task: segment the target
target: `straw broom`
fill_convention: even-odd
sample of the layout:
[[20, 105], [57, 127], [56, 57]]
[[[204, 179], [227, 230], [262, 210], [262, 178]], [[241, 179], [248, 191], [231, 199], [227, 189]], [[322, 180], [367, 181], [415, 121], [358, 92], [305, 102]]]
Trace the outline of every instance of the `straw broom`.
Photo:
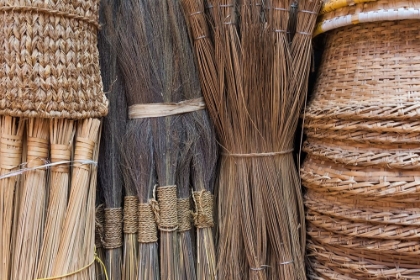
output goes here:
[[[11, 253], [11, 234], [13, 218], [14, 200], [14, 195], [18, 177], [14, 176], [14, 177], [5, 178], [0, 180], [0, 214], [1, 228], [0, 232], [1, 236], [0, 241], [0, 255], [2, 260], [0, 268], [0, 279], [10, 279]], [[19, 166], [21, 162], [22, 150], [22, 141], [24, 129], [24, 121], [10, 116], [1, 116], [0, 119], [1, 124], [0, 149], [0, 174], [4, 175], [11, 172]]]
[[[305, 228], [301, 218], [303, 214], [299, 203], [300, 193], [297, 174], [290, 151], [293, 143], [295, 128], [292, 120], [297, 120], [300, 108], [294, 105], [303, 98], [292, 95], [288, 95], [292, 63], [287, 34], [289, 3], [273, 1], [265, 7], [255, 1], [238, 7], [241, 21], [235, 22], [234, 2], [213, 1], [215, 20], [215, 63], [212, 64], [211, 51], [196, 51], [198, 64], [207, 71], [201, 71], [202, 79], [210, 81], [213, 65], [217, 70], [219, 90], [205, 91], [206, 100], [210, 110], [218, 131], [220, 140], [226, 154], [222, 159], [219, 181], [219, 278], [237, 279], [241, 272], [248, 275], [250, 279], [259, 279], [268, 277], [272, 279], [304, 279], [303, 250], [304, 236], [298, 234], [298, 228]], [[244, 243], [248, 264], [243, 264], [240, 258], [242, 241]], [[270, 25], [264, 26], [259, 23], [261, 19], [267, 20]], [[263, 244], [268, 244], [270, 251], [264, 252]], [[234, 139], [246, 139], [246, 143], [238, 142]], [[237, 185], [237, 181], [245, 182], [245, 185]], [[269, 11], [262, 14], [262, 8]], [[239, 221], [231, 220], [233, 215]], [[240, 232], [234, 230], [242, 227]], [[264, 209], [259, 207], [260, 202]]]
[[[20, 199], [18, 219], [16, 240], [14, 244], [11, 279], [35, 279], [41, 242], [43, 234], [47, 193], [46, 184], [46, 169], [28, 170], [24, 175], [22, 189], [20, 195]], [[49, 125], [49, 120], [38, 118], [29, 120], [27, 128], [27, 168], [33, 168], [44, 165], [47, 161], [48, 155]]]
[[[55, 260], [52, 271], [52, 276], [59, 276], [79, 270], [89, 264], [93, 258], [93, 247], [94, 243], [90, 246], [90, 239], [85, 237], [85, 230], [89, 234], [93, 235], [94, 231], [94, 198], [92, 207], [90, 204], [90, 196], [96, 192], [96, 185], [91, 183], [91, 174], [96, 170], [91, 167], [96, 145], [99, 141], [99, 134], [100, 120], [91, 118], [80, 121], [77, 126], [74, 156], [74, 162], [72, 172], [71, 184], [69, 200], [62, 229], [58, 254]], [[68, 277], [68, 279], [91, 279], [86, 277], [86, 273], [90, 272], [95, 267], [91, 266], [80, 272]], [[92, 223], [92, 228], [85, 228]], [[94, 241], [92, 236], [92, 243]]]
[[71, 160], [73, 139], [75, 134], [75, 130], [74, 121], [63, 119], [52, 119], [50, 122], [51, 163], [66, 162], [66, 163], [52, 167], [49, 176], [49, 199], [45, 229], [37, 273], [37, 277], [40, 278], [52, 276], [51, 272], [54, 261], [57, 256], [63, 222], [68, 200], [68, 194], [70, 166], [69, 161]]
[[124, 93], [122, 90], [121, 77], [118, 77], [116, 42], [116, 33], [114, 20], [114, 1], [102, 1], [100, 8], [100, 15], [105, 24], [99, 34], [99, 46], [102, 78], [105, 91], [110, 102], [108, 114], [103, 120], [103, 136], [101, 140], [99, 175], [100, 184], [104, 195], [105, 205], [104, 247], [106, 250], [106, 259], [105, 263], [108, 274], [111, 279], [119, 280], [122, 276], [122, 207], [122, 198], [123, 184], [122, 171], [120, 167], [121, 158], [120, 156], [122, 136], [125, 132], [126, 114], [126, 102]]
[[[131, 195], [136, 193], [139, 202], [138, 231], [138, 261], [135, 266], [131, 265], [128, 273], [138, 279], [159, 279], [159, 264], [157, 236], [157, 226], [154, 218], [150, 201], [153, 197], [153, 189], [156, 183], [156, 173], [153, 155], [153, 140], [151, 119], [130, 119], [127, 123], [126, 134], [123, 139], [124, 179], [126, 189], [130, 190]], [[124, 1], [121, 5], [121, 10], [118, 29], [119, 47], [120, 51], [118, 59], [126, 86], [127, 105], [141, 104], [159, 102], [159, 98], [152, 91], [158, 81], [152, 75], [149, 51], [146, 47], [147, 42], [146, 25], [148, 17], [144, 3], [139, 1]], [[134, 239], [134, 233], [130, 236]], [[138, 267], [138, 271], [132, 271]], [[134, 255], [132, 250], [129, 254]], [[156, 29], [155, 33], [161, 31]], [[126, 246], [132, 248], [131, 244]], [[156, 71], [160, 71], [157, 66]]]

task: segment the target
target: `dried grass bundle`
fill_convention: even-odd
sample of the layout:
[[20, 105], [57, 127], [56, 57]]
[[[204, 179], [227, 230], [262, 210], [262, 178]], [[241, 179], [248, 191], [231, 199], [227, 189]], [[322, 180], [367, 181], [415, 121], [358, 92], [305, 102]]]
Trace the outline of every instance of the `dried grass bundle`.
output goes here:
[[99, 46], [102, 77], [104, 88], [109, 101], [108, 115], [103, 120], [103, 136], [101, 140], [99, 172], [100, 185], [104, 194], [105, 208], [104, 242], [103, 246], [106, 250], [106, 255], [105, 264], [109, 277], [116, 280], [122, 279], [122, 262], [123, 260], [122, 249], [123, 242], [122, 237], [123, 222], [122, 217], [123, 179], [122, 172], [120, 165], [121, 161], [121, 146], [122, 138], [125, 132], [125, 127], [127, 115], [126, 107], [127, 107], [121, 78], [118, 72], [117, 59], [117, 53], [116, 12], [116, 5], [115, 1], [102, 1], [100, 8], [100, 19], [105, 23], [99, 34]]
[[[305, 279], [305, 272], [303, 260], [305, 239], [302, 201], [300, 191], [299, 179], [291, 152], [298, 118], [306, 93], [307, 74], [302, 72], [309, 68], [310, 63], [303, 54], [310, 53], [310, 44], [295, 43], [291, 49], [289, 41], [292, 37], [287, 35], [294, 23], [289, 21], [290, 1], [270, 1], [264, 4], [258, 1], [242, 2], [216, 0], [211, 3], [214, 8], [211, 13], [214, 20], [214, 52], [202, 20], [198, 22], [196, 14], [190, 9], [190, 26], [197, 39], [195, 46], [206, 101], [218, 132], [220, 141], [225, 153], [221, 161], [218, 198], [219, 236], [218, 258], [218, 278], [226, 279]], [[294, 42], [304, 35], [310, 39], [310, 30], [302, 31], [302, 19], [299, 13]], [[317, 13], [318, 1], [301, 1], [301, 10], [313, 8], [313, 13]], [[306, 18], [305, 26], [315, 19]]]
[[[0, 256], [2, 261], [0, 267], [0, 279], [10, 279], [10, 275], [12, 250], [11, 235], [13, 224], [14, 195], [17, 184], [18, 177], [8, 177], [0, 180]], [[17, 169], [21, 162], [24, 125], [24, 121], [10, 116], [0, 116], [0, 122], [1, 126], [0, 133], [0, 175], [4, 175]]]
[[51, 145], [50, 154], [50, 159], [51, 163], [66, 162], [65, 164], [54, 166], [51, 169], [49, 176], [49, 198], [45, 228], [39, 263], [37, 270], [37, 278], [51, 277], [52, 267], [58, 252], [63, 223], [68, 201], [70, 168], [69, 160], [71, 160], [73, 148], [73, 140], [75, 133], [75, 128], [74, 121], [63, 119], [52, 119], [50, 122], [50, 141]]
[[[23, 174], [23, 178], [22, 189], [19, 194], [19, 204], [15, 207], [19, 207], [17, 221], [14, 225], [17, 227], [15, 243], [13, 245], [13, 257], [11, 279], [35, 279], [38, 262], [39, 252], [41, 245], [44, 227], [46, 202], [47, 198], [46, 177], [47, 173], [46, 169], [29, 170]], [[49, 131], [49, 119], [34, 118], [29, 120], [27, 127], [27, 168], [33, 168], [44, 165], [47, 161], [48, 157]]]
[[[97, 152], [100, 134], [99, 132], [100, 124], [100, 120], [96, 119], [88, 119], [80, 121], [77, 125], [75, 144], [74, 159], [75, 163], [73, 165], [69, 200], [62, 229], [58, 254], [53, 265], [52, 276], [59, 276], [74, 272], [92, 263], [94, 252], [95, 202], [96, 186], [96, 165], [92, 163], [98, 158]], [[68, 277], [68, 279], [93, 279], [95, 269], [92, 265], [79, 272]]]
[[[139, 202], [139, 230], [137, 234], [138, 242], [138, 261], [135, 266], [130, 265], [131, 269], [127, 266], [125, 269], [130, 276], [139, 279], [159, 279], [159, 262], [156, 224], [152, 213], [150, 201], [153, 197], [153, 189], [156, 182], [156, 173], [153, 155], [152, 119], [132, 119], [127, 122], [126, 133], [123, 140], [123, 147], [124, 179], [126, 190], [130, 190], [131, 195], [137, 195]], [[159, 102], [159, 97], [152, 91], [158, 81], [152, 77], [152, 71], [161, 71], [159, 67], [152, 69], [149, 60], [151, 55], [146, 45], [148, 41], [146, 33], [146, 24], [150, 19], [145, 11], [147, 7], [142, 1], [125, 1], [121, 3], [118, 33], [120, 51], [118, 59], [125, 81], [127, 102], [128, 106], [140, 104]], [[133, 248], [133, 244], [127, 243], [127, 250]], [[151, 29], [156, 33], [161, 30]], [[133, 250], [128, 254], [133, 255]], [[159, 49], [154, 51], [163, 51]], [[137, 270], [133, 271], [136, 266]]]

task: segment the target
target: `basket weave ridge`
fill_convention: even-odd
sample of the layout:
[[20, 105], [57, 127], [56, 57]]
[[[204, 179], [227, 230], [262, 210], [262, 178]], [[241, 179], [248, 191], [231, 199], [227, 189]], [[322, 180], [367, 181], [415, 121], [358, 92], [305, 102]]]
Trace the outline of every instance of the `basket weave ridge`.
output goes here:
[[415, 0], [381, 0], [377, 1], [357, 0], [353, 3], [357, 5], [340, 4], [330, 5], [327, 4], [323, 7], [330, 8], [322, 11], [323, 15], [319, 18], [314, 35], [315, 36], [324, 32], [346, 26], [362, 23], [397, 20], [414, 19], [420, 19], [420, 3]]
[[363, 198], [387, 198], [394, 199], [403, 198], [408, 195], [413, 196], [420, 196], [420, 187], [419, 172], [415, 170], [405, 170], [402, 172], [399, 170], [392, 170], [385, 168], [375, 168], [355, 167], [340, 165], [326, 161], [321, 161], [314, 159], [309, 156], [303, 165], [301, 172], [302, 180], [305, 187], [319, 191], [327, 192], [331, 195], [339, 195], [342, 197], [351, 197], [355, 196]]
[[[359, 254], [353, 254], [351, 250], [345, 250], [331, 246], [327, 246], [310, 241], [308, 243], [308, 256], [317, 255], [317, 261], [311, 264], [312, 268], [317, 268], [325, 271], [325, 269], [330, 270], [330, 275], [337, 272], [337, 276], [342, 275], [355, 279], [420, 279], [420, 270], [417, 265], [413, 267], [396, 266], [392, 261], [387, 267], [387, 263], [381, 260], [381, 256], [377, 254], [371, 259], [368, 258]], [[330, 278], [332, 279], [349, 279], [347, 278], [337, 278]]]
[[420, 118], [420, 55], [418, 29], [419, 21], [413, 20], [380, 22], [356, 25], [335, 30], [329, 33], [330, 37], [327, 41], [318, 79], [315, 88], [316, 95], [308, 107], [306, 114], [307, 118], [373, 119], [408, 119], [412, 121]]
[[390, 169], [420, 169], [420, 147], [416, 146], [413, 150], [408, 147], [404, 147], [404, 149], [393, 148], [383, 149], [372, 147], [372, 145], [366, 144], [347, 146], [345, 142], [333, 144], [320, 142], [323, 140], [313, 139], [308, 139], [303, 146], [303, 151], [310, 154], [312, 158], [331, 161], [337, 163], [353, 166], [364, 167], [370, 167], [374, 166], [379, 167], [386, 167]]
[[337, 197], [329, 196], [319, 193], [310, 190], [305, 196], [305, 206], [312, 211], [315, 211], [334, 218], [343, 219], [348, 219], [348, 221], [375, 224], [398, 225], [420, 225], [420, 203], [414, 203], [411, 207], [409, 203], [391, 202], [385, 202], [374, 200], [360, 200], [348, 198], [343, 198], [337, 199]]
[[1, 65], [0, 76], [1, 83], [0, 92], [0, 114], [24, 117], [69, 118], [75, 119], [104, 116], [107, 112], [107, 101], [102, 89], [97, 44], [98, 14], [98, 0], [82, 0], [78, 1], [60, 0], [45, 1], [37, 0], [0, 2], [0, 8], [3, 12], [2, 17], [3, 26], [0, 30], [0, 36], [2, 43], [0, 50], [0, 61]]

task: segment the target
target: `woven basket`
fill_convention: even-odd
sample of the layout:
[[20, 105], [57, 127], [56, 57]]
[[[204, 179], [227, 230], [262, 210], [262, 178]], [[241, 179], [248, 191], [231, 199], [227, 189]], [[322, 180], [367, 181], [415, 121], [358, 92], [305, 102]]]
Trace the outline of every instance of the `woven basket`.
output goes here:
[[0, 114], [23, 117], [68, 118], [75, 119], [104, 116], [107, 112], [107, 100], [102, 90], [97, 43], [98, 17], [98, 0], [85, 0], [81, 1], [59, 0], [44, 1], [38, 0], [26, 1], [2, 1], [0, 8], [2, 12], [2, 26], [0, 30], [1, 45], [0, 50], [0, 78], [1, 82], [0, 93]]
[[364, 119], [405, 120], [415, 121], [420, 119], [420, 38], [418, 34], [418, 25], [420, 21], [413, 20], [378, 22], [346, 27], [329, 32], [322, 63], [319, 70], [319, 76], [315, 88], [316, 95], [309, 105], [306, 112], [306, 118], [310, 120], [320, 118], [327, 119], [360, 120]]
[[[307, 138], [302, 149], [308, 154], [301, 168], [302, 183], [308, 190], [305, 196], [306, 216], [308, 227], [309, 279], [420, 279], [420, 107], [420, 52], [419, 19], [368, 23], [344, 27], [328, 33], [326, 47], [313, 97], [305, 114], [305, 131]], [[364, 7], [376, 5], [385, 1], [378, 1], [374, 3], [366, 3]]]
[[357, 5], [349, 5], [344, 1], [327, 1], [327, 2], [321, 12], [323, 15], [319, 18], [315, 29], [314, 36], [318, 35], [325, 32], [342, 27], [362, 23], [385, 21], [389, 21], [411, 19], [420, 19], [420, 3], [415, 0], [381, 0], [377, 1], [359, 0], [354, 2]]
[[350, 6], [357, 4], [361, 4], [364, 3], [378, 1], [376, 0], [324, 0], [323, 3], [323, 5], [321, 9], [320, 14], [324, 14], [329, 13], [338, 9]]

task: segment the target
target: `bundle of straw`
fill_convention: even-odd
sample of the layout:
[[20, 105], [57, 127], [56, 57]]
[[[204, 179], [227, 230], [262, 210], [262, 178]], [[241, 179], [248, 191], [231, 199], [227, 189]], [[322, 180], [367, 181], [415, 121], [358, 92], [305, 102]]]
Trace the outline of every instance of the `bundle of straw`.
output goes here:
[[[201, 134], [200, 128], [212, 128], [205, 112], [179, 111], [168, 113], [159, 108], [164, 106], [202, 108], [199, 101], [201, 94], [198, 78], [195, 73], [191, 47], [188, 40], [188, 34], [180, 8], [176, 0], [169, 0], [159, 5], [149, 1], [127, 1], [121, 5], [121, 25], [119, 32], [121, 47], [120, 61], [126, 84], [130, 118], [124, 147], [126, 147], [125, 162], [128, 172], [125, 183], [137, 186], [140, 204], [139, 209], [139, 277], [155, 280], [158, 276], [154, 266], [157, 256], [157, 235], [154, 231], [157, 224], [160, 231], [160, 279], [197, 279], [193, 251], [193, 238], [191, 229], [190, 200], [190, 179], [191, 163], [194, 151], [192, 143], [201, 137], [211, 137], [213, 133]], [[178, 103], [187, 99], [182, 106]], [[152, 105], [156, 110], [149, 109]]]
[[[13, 220], [14, 198], [18, 177], [14, 176], [0, 180], [0, 256], [2, 260], [0, 267], [0, 279], [10, 279], [12, 243], [11, 242], [12, 236], [11, 236]], [[22, 152], [22, 144], [24, 128], [24, 121], [10, 116], [1, 116], [0, 121], [1, 126], [0, 133], [0, 177], [18, 168], [21, 162]]]
[[[58, 249], [62, 232], [62, 227], [68, 200], [69, 184], [70, 169], [68, 164], [64, 164], [52, 167], [49, 177], [49, 201], [47, 211], [47, 217], [45, 225], [45, 232], [43, 237], [43, 241], [37, 273], [38, 278], [51, 276], [52, 266], [58, 253]], [[73, 120], [59, 119], [53, 119], [50, 122], [51, 163], [68, 162], [71, 160], [73, 145], [73, 140], [75, 133], [75, 126]]]
[[103, 1], [100, 6], [100, 18], [105, 23], [99, 34], [99, 44], [102, 78], [105, 91], [110, 102], [108, 114], [103, 120], [103, 131], [100, 150], [99, 181], [104, 196], [105, 204], [104, 215], [105, 213], [104, 238], [104, 242], [103, 246], [106, 251], [106, 259], [105, 263], [109, 278], [117, 280], [122, 279], [122, 247], [123, 243], [122, 236], [122, 214], [123, 180], [122, 171], [120, 167], [121, 158], [120, 154], [122, 137], [125, 132], [126, 114], [126, 102], [124, 93], [122, 90], [122, 83], [121, 78], [118, 72], [117, 61], [116, 36], [115, 23], [114, 1]]
[[[153, 155], [154, 150], [151, 119], [131, 119], [127, 121], [126, 134], [123, 140], [123, 148], [124, 180], [126, 188], [130, 195], [136, 194], [139, 202], [138, 211], [138, 262], [133, 266], [134, 245], [126, 240], [126, 261], [125, 265], [126, 277], [136, 277], [136, 279], [159, 279], [158, 239], [156, 223], [154, 219], [150, 201], [153, 197], [153, 189], [156, 183], [156, 173]], [[124, 78], [126, 88], [127, 106], [136, 104], [158, 102], [159, 97], [151, 92], [157, 82], [156, 78], [152, 78], [152, 70], [161, 71], [159, 67], [152, 69], [150, 65], [150, 56], [149, 51], [146, 47], [147, 40], [145, 23], [146, 19], [145, 4], [141, 1], [123, 1], [121, 5], [118, 29], [119, 47], [120, 51], [118, 59]], [[161, 31], [158, 28], [155, 32]], [[132, 233], [131, 238], [135, 237]]]
[[91, 265], [87, 267], [93, 260], [92, 252], [94, 248], [95, 216], [96, 173], [96, 166], [93, 164], [98, 157], [100, 120], [96, 119], [87, 119], [79, 122], [77, 128], [74, 158], [69, 199], [61, 234], [58, 253], [54, 262], [52, 270], [52, 276], [58, 276], [63, 275], [84, 269], [79, 272], [68, 277], [70, 279], [93, 279], [94, 269]]
[[[16, 240], [14, 244], [11, 279], [35, 279], [44, 226], [47, 191], [46, 187], [47, 177], [46, 169], [37, 169], [25, 172], [19, 196], [19, 207], [16, 226], [17, 230]], [[48, 150], [49, 138], [49, 122], [47, 119], [35, 118], [29, 120], [27, 127], [27, 165], [29, 169], [44, 165], [47, 162], [49, 149]]]
[[290, 1], [278, 1], [237, 3], [233, 1], [215, 1], [211, 3], [214, 8], [211, 15], [214, 21], [214, 46], [210, 41], [204, 21], [196, 20], [203, 11], [202, 6], [187, 13], [193, 35], [197, 39], [195, 43], [196, 57], [200, 71], [204, 95], [217, 130], [224, 153], [222, 157], [218, 184], [219, 188], [218, 216], [219, 220], [218, 277], [224, 279], [305, 279], [305, 272], [303, 259], [305, 240], [303, 210], [299, 179], [291, 152], [298, 118], [305, 99], [308, 67], [311, 63], [307, 58], [310, 53], [310, 36], [320, 5], [319, 1], [300, 1], [295, 37], [286, 35], [294, 25], [289, 19]]

